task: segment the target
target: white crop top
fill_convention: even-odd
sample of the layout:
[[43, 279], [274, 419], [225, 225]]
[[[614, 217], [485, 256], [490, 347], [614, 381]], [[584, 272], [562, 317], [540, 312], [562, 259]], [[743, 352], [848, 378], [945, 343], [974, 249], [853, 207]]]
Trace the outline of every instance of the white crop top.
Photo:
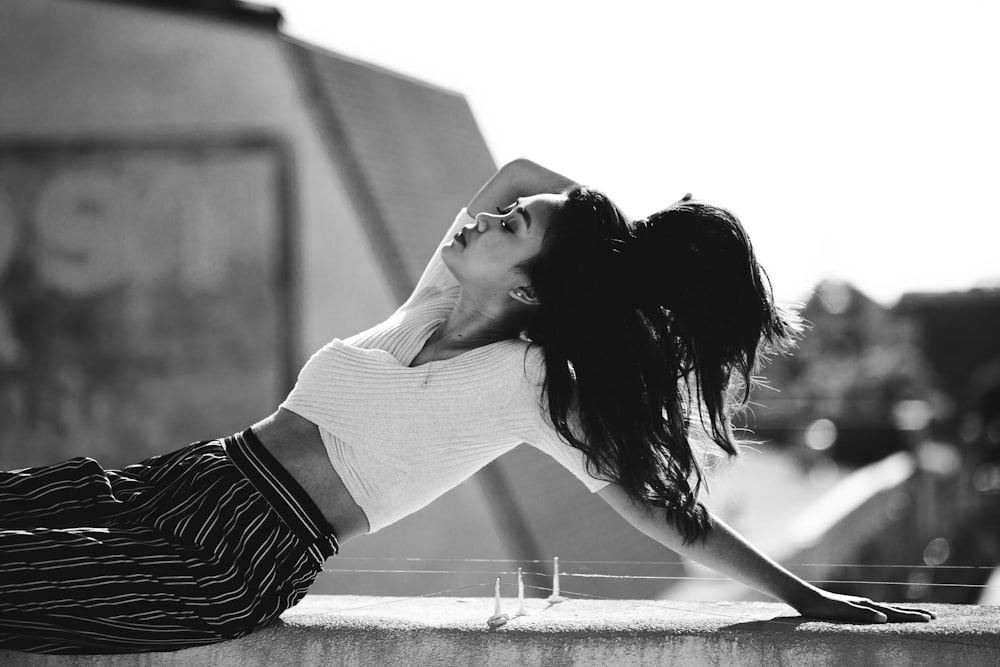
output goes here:
[[[388, 320], [345, 340], [335, 339], [315, 353], [301, 370], [294, 388], [281, 406], [318, 425], [332, 465], [368, 520], [372, 533], [429, 504], [505, 452], [524, 441], [544, 451], [577, 476], [593, 492], [609, 484], [588, 474], [584, 454], [563, 441], [541, 413], [540, 392], [544, 369], [541, 350], [521, 340], [508, 340], [477, 348], [450, 359], [430, 362], [414, 368], [408, 367], [435, 329], [444, 321], [458, 298], [459, 286], [443, 263], [439, 247], [422, 275], [412, 296]], [[446, 243], [463, 226], [474, 221], [463, 208], [445, 238]]]

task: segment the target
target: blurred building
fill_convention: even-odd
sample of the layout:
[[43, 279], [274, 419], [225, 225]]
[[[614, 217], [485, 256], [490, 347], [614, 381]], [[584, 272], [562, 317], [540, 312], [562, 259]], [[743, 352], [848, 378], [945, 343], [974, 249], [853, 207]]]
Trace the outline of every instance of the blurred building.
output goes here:
[[951, 442], [983, 438], [1000, 447], [1000, 425], [990, 426], [1000, 388], [1000, 289], [974, 289], [962, 292], [906, 293], [893, 308], [883, 308], [849, 283], [825, 281], [818, 284], [801, 314], [811, 325], [793, 356], [779, 359], [765, 373], [783, 393], [767, 399], [769, 406], [757, 413], [763, 426], [794, 433], [818, 418], [836, 422], [837, 442], [831, 453], [848, 463], [869, 463], [908, 445], [903, 433], [921, 423], [939, 439]]
[[1000, 364], [1000, 289], [975, 289], [962, 292], [930, 293], [908, 293], [903, 296], [893, 310], [899, 316], [911, 321], [917, 330], [921, 347], [942, 386], [953, 398], [958, 412], [969, 409], [978, 410], [991, 408], [977, 405], [978, 401], [1000, 390], [1000, 373], [997, 369]]
[[753, 411], [751, 426], [760, 436], [788, 444], [805, 444], [850, 465], [868, 464], [906, 447], [908, 442], [896, 424], [895, 409], [902, 401], [934, 401], [938, 390], [935, 374], [927, 361], [913, 323], [870, 299], [860, 290], [847, 282], [828, 280], [818, 284], [800, 313], [808, 326], [792, 355], [777, 358], [762, 371], [777, 392], [757, 392], [760, 408]]
[[[9, 469], [79, 455], [97, 456], [107, 465], [121, 465], [201, 439], [238, 431], [274, 410], [309, 354], [332, 338], [348, 336], [383, 319], [404, 299], [453, 216], [496, 167], [463, 96], [282, 36], [278, 11], [228, 0], [183, 1], [8, 0], [0, 4], [0, 415], [0, 462]], [[630, 528], [555, 463], [523, 446], [425, 510], [344, 550], [347, 557], [528, 558], [559, 555], [566, 559], [665, 560], [664, 550]], [[326, 592], [417, 594], [490, 578], [479, 574], [413, 577], [352, 573], [326, 575], [317, 585]], [[591, 580], [577, 590], [621, 597], [642, 597], [644, 586]], [[329, 568], [372, 569], [385, 567], [332, 558]], [[437, 569], [460, 569], [452, 561]]]

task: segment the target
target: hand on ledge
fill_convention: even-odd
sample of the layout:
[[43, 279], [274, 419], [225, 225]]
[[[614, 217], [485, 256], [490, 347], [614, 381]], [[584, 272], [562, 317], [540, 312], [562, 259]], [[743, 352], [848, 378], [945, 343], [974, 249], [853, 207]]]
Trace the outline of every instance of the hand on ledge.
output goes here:
[[925, 610], [901, 607], [875, 602], [867, 598], [839, 594], [817, 589], [816, 594], [807, 601], [795, 606], [798, 612], [803, 616], [810, 619], [852, 623], [927, 622], [935, 617], [933, 613]]

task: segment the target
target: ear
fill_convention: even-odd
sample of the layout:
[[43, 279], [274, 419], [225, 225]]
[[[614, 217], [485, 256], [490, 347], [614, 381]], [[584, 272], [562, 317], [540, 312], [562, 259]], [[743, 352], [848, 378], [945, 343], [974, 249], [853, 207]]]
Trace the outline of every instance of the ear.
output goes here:
[[532, 287], [528, 285], [524, 285], [510, 290], [508, 294], [514, 300], [526, 305], [532, 306], [536, 306], [540, 303]]

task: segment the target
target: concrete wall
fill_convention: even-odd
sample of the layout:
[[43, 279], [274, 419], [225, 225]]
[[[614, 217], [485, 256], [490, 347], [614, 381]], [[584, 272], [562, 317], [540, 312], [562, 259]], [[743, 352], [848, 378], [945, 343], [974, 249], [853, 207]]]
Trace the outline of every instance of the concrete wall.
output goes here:
[[104, 2], [47, 0], [8, 0], [0, 4], [0, 78], [4, 93], [0, 98], [0, 142], [27, 139], [133, 138], [183, 138], [261, 133], [286, 141], [294, 172], [293, 208], [298, 217], [303, 323], [300, 346], [305, 355], [335, 336], [347, 336], [382, 319], [397, 305], [380, 272], [315, 127], [301, 98], [282, 42], [277, 32], [172, 12]]
[[[650, 665], [739, 667], [744, 666], [834, 667], [853, 666], [876, 667], [962, 665], [966, 667], [993, 666], [1000, 663], [1000, 615], [996, 607], [928, 605], [938, 618], [928, 623], [869, 625], [835, 624], [801, 619], [784, 605], [772, 603], [706, 603], [650, 601], [569, 600], [552, 606], [540, 599], [526, 600], [526, 613], [493, 630], [485, 622], [494, 613], [494, 600], [479, 598], [414, 599], [310, 596], [271, 626], [240, 640], [172, 653], [117, 656], [43, 656], [0, 651], [0, 664], [63, 667], [73, 666], [194, 665], [238, 667], [286, 665], [455, 665], [633, 666]], [[511, 615], [518, 609], [514, 599], [503, 599], [503, 611]]]

